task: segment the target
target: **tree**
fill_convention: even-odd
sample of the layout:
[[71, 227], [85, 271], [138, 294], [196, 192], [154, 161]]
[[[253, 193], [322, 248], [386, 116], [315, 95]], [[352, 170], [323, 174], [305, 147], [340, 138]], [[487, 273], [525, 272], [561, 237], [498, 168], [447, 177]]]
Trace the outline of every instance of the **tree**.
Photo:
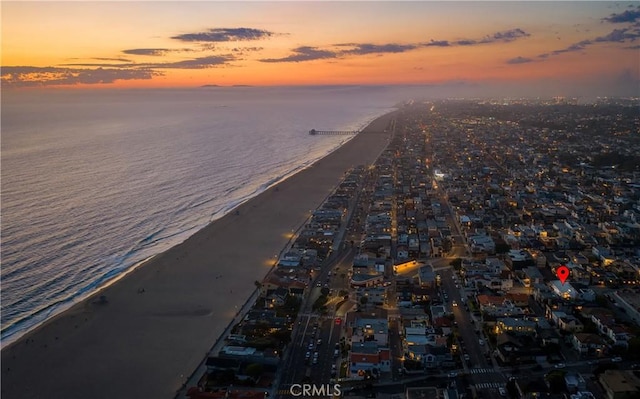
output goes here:
[[501, 254], [509, 252], [509, 251], [511, 248], [509, 244], [505, 243], [498, 243], [495, 248], [496, 254]]
[[448, 264], [451, 266], [456, 270], [460, 270], [462, 264], [462, 260], [461, 258], [457, 258], [453, 260]]
[[551, 372], [545, 377], [549, 384], [550, 389], [552, 393], [558, 393], [563, 392], [566, 388], [564, 377], [565, 372], [559, 371]]
[[631, 358], [636, 359], [640, 358], [640, 337], [633, 337], [635, 338], [631, 338], [628, 342], [629, 345], [627, 354], [631, 357]]
[[608, 307], [608, 301], [604, 295], [596, 295], [596, 302], [599, 306], [604, 307]]
[[270, 334], [272, 338], [280, 343], [280, 347], [287, 343], [291, 341], [291, 333], [288, 329], [282, 328]]
[[451, 334], [447, 336], [447, 342], [446, 340], [447, 346], [447, 347], [451, 348], [454, 343], [454, 339], [455, 339], [453, 334]]
[[327, 301], [327, 297], [323, 295], [320, 295], [314, 303], [312, 307], [313, 310], [316, 311], [324, 307]]
[[260, 377], [263, 371], [263, 365], [258, 363], [252, 363], [247, 366], [245, 370], [245, 373], [249, 376], [256, 380]]
[[296, 296], [291, 295], [287, 295], [287, 297], [286, 297], [283, 305], [283, 309], [287, 310], [293, 313], [297, 313], [298, 312], [301, 305], [302, 299]]

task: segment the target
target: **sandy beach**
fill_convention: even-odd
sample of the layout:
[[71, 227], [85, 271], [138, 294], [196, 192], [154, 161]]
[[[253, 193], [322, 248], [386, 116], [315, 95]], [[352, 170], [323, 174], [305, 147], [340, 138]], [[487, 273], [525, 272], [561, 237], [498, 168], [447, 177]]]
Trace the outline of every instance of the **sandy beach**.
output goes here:
[[[239, 207], [237, 212], [233, 212], [212, 223], [181, 244], [159, 255], [107, 288], [51, 320], [3, 350], [1, 354], [1, 395], [2, 399], [25, 398], [117, 398], [172, 398], [256, 287], [253, 282], [263, 278], [288, 240], [287, 235], [301, 225], [338, 183], [346, 170], [356, 165], [372, 163], [388, 143], [389, 134], [382, 134], [392, 116], [386, 115], [372, 122], [364, 131], [328, 156]], [[101, 304], [97, 298], [103, 294], [108, 300]], [[322, 135], [313, 139], [322, 140]]]

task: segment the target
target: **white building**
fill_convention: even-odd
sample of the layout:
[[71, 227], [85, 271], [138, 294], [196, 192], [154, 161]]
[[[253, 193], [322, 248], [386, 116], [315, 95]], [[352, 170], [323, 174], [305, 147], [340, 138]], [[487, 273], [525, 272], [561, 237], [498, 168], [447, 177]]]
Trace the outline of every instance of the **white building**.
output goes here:
[[566, 282], [563, 284], [558, 280], [554, 280], [549, 283], [552, 290], [554, 294], [564, 299], [568, 300], [572, 300], [578, 297], [578, 292], [570, 283]]

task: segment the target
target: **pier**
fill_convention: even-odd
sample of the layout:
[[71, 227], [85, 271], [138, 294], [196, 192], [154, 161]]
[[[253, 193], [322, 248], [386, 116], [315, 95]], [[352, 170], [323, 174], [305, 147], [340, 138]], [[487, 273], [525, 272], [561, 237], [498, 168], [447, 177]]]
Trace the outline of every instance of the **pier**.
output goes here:
[[358, 131], [333, 131], [319, 130], [311, 129], [309, 132], [310, 135], [354, 135], [360, 132]]

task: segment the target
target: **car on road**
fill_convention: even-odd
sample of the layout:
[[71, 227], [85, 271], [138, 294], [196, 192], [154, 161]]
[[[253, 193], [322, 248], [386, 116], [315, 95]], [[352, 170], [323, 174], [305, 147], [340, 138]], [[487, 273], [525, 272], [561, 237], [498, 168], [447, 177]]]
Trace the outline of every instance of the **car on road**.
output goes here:
[[470, 358], [469, 354], [464, 354], [464, 359], [465, 361], [469, 361], [470, 359]]
[[554, 364], [554, 368], [559, 369], [565, 368], [567, 366], [563, 363], [559, 363], [555, 365]]
[[340, 325], [342, 321], [341, 318], [337, 317], [335, 320], [335, 324], [338, 325]]
[[506, 397], [507, 396], [506, 389], [502, 387], [500, 387], [499, 390], [499, 394], [504, 397]]
[[454, 301], [456, 300], [452, 301], [452, 305], [455, 307], [459, 306], [458, 305], [456, 301]]
[[613, 362], [622, 362], [622, 358], [620, 357], [615, 357], [610, 360]]
[[454, 378], [458, 376], [458, 373], [456, 372], [450, 372], [448, 375], [449, 378]]
[[305, 361], [308, 361], [309, 360], [311, 356], [311, 352], [307, 351], [305, 355]]
[[485, 345], [485, 341], [483, 339], [479, 339], [479, 341], [478, 339], [479, 345], [483, 346]]
[[311, 350], [315, 349], [314, 348], [314, 345], [311, 341], [308, 345], [308, 349]]

